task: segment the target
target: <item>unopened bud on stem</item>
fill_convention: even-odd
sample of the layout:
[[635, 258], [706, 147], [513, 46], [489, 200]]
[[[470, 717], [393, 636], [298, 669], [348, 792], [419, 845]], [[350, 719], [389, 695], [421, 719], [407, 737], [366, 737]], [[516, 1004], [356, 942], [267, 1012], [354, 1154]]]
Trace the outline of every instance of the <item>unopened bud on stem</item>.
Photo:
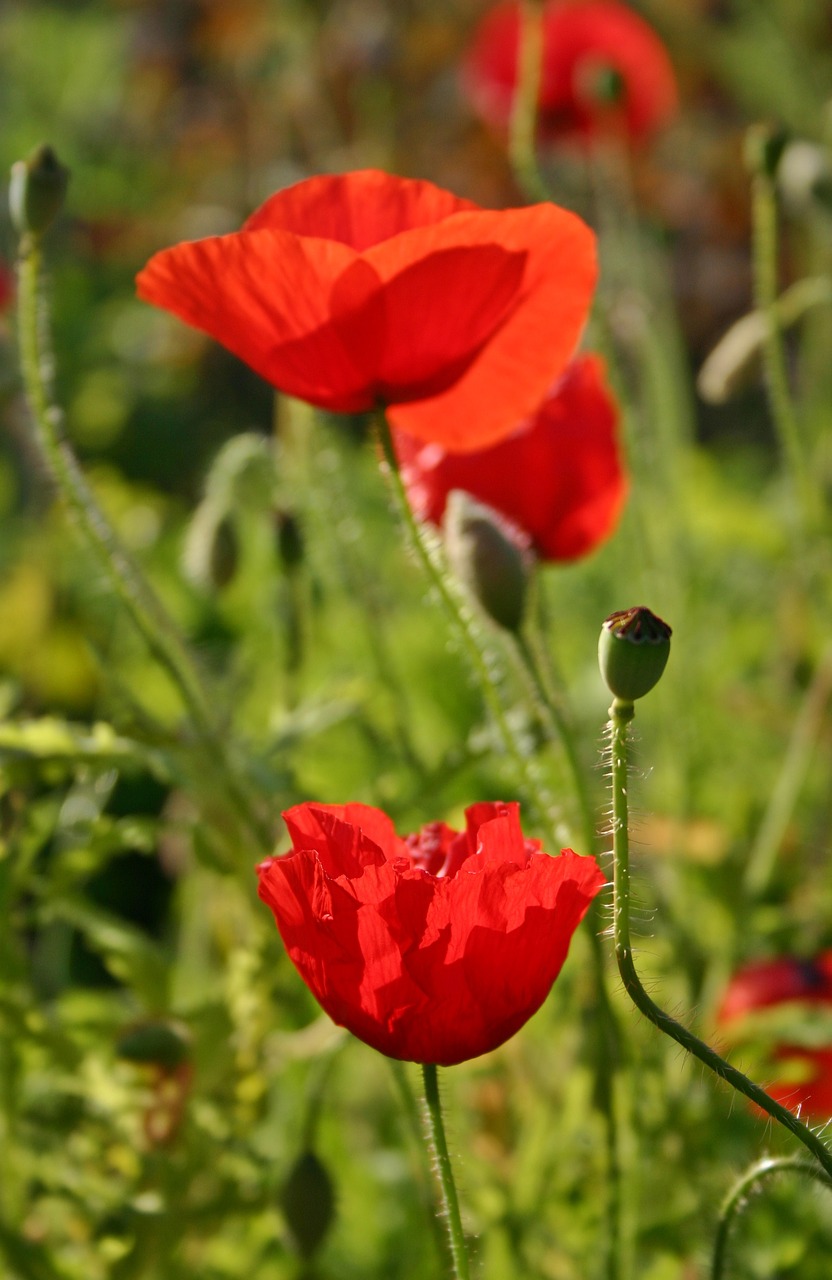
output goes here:
[[53, 148], [46, 143], [35, 149], [25, 160], [18, 161], [12, 166], [9, 193], [9, 204], [12, 223], [20, 236], [40, 237], [51, 225], [63, 207], [70, 171], [59, 160]]

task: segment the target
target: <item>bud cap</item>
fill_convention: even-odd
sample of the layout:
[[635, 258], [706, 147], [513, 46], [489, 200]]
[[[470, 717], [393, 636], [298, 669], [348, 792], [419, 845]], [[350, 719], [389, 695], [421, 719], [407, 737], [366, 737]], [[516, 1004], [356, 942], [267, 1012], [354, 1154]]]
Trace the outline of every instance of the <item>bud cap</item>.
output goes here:
[[648, 693], [658, 682], [666, 666], [670, 650], [671, 627], [647, 608], [640, 606], [613, 613], [604, 621], [599, 641], [599, 663], [602, 676], [611, 693], [623, 702], [632, 702]]
[[9, 191], [9, 203], [11, 220], [19, 235], [41, 236], [52, 224], [63, 207], [70, 171], [59, 160], [53, 148], [46, 143], [35, 149], [25, 160], [17, 161], [12, 167]]

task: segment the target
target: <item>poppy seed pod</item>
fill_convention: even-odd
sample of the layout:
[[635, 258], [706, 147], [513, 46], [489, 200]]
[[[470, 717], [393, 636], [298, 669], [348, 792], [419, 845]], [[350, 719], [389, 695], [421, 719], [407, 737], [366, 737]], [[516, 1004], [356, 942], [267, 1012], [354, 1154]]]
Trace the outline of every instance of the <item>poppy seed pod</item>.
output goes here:
[[12, 167], [9, 191], [9, 204], [11, 220], [19, 235], [41, 236], [52, 224], [60, 212], [64, 202], [70, 171], [59, 160], [53, 148], [45, 144], [35, 149], [25, 160], [17, 161]]
[[603, 624], [599, 641], [599, 663], [602, 676], [611, 693], [620, 701], [630, 703], [646, 694], [658, 683], [666, 666], [670, 650], [671, 628], [646, 607], [634, 607], [610, 615]]

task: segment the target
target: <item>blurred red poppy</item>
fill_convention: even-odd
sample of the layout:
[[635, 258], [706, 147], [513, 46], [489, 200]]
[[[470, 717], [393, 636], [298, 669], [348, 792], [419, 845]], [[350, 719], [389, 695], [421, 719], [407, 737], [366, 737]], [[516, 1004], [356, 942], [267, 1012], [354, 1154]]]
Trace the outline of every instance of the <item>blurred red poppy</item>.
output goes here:
[[15, 295], [15, 279], [14, 274], [3, 259], [0, 257], [0, 315], [10, 308], [13, 302]]
[[294, 846], [289, 854], [268, 859], [258, 867], [260, 896], [272, 910], [290, 956], [304, 981], [334, 1021], [389, 1057], [448, 1066], [493, 1050], [514, 1034], [542, 1004], [562, 966], [573, 933], [605, 879], [594, 859], [566, 850], [554, 858], [540, 852], [540, 842], [523, 838], [517, 804], [479, 803], [466, 810], [467, 830], [460, 834], [438, 822], [405, 839], [398, 837], [387, 814], [365, 805], [299, 805], [283, 814]]
[[440, 524], [449, 492], [460, 488], [504, 515], [528, 535], [541, 559], [556, 561], [570, 560], [590, 552], [613, 531], [624, 503], [628, 486], [618, 439], [618, 414], [616, 404], [604, 380], [604, 365], [597, 355], [578, 356], [536, 414], [505, 440], [485, 450], [463, 455], [450, 454], [435, 444], [422, 444], [400, 432], [394, 436], [411, 504], [421, 518]]
[[459, 452], [483, 447], [510, 433], [518, 420], [532, 412], [570, 360], [586, 320], [596, 276], [594, 235], [578, 217], [551, 204], [501, 211], [486, 211], [429, 183], [369, 170], [311, 179], [273, 195], [237, 233], [181, 244], [154, 256], [138, 277], [138, 294], [215, 337], [275, 386], [324, 409], [354, 413], [385, 404], [392, 426]]
[[809, 1028], [816, 1020], [818, 1006], [832, 1005], [832, 950], [825, 950], [809, 960], [788, 956], [749, 964], [737, 972], [728, 983], [716, 1020], [737, 1040], [764, 1044], [777, 1077], [766, 1086], [768, 1093], [783, 1105], [813, 1120], [825, 1120], [832, 1117], [832, 1046], [784, 1042], [783, 1034], [774, 1044], [772, 1031], [758, 1015], [776, 1014], [780, 1008], [795, 1015], [794, 1026], [799, 1028], [801, 1011]]
[[[615, 0], [548, 0], [543, 10], [543, 45], [538, 112], [538, 137], [546, 142], [572, 137], [588, 144], [599, 135], [622, 134], [635, 141], [649, 137], [673, 115], [677, 105], [676, 81], [668, 54], [655, 32], [633, 10]], [[463, 85], [475, 110], [488, 123], [504, 130], [510, 119], [516, 87], [521, 10], [517, 0], [508, 0], [488, 11], [475, 33], [462, 69]]]

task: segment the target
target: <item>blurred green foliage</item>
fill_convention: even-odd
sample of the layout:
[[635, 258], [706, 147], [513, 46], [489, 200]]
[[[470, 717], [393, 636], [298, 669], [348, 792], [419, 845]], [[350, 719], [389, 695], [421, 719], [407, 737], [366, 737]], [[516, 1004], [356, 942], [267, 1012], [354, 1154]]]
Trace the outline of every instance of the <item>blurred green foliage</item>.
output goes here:
[[[330, 421], [278, 396], [223, 351], [134, 299], [132, 277], [153, 250], [182, 238], [232, 229], [272, 189], [313, 172], [375, 164], [430, 179], [489, 205], [519, 200], [502, 144], [470, 119], [454, 69], [482, 3], [360, 0], [119, 0], [56, 4], [33, 0], [0, 8], [0, 164], [4, 170], [47, 138], [74, 172], [66, 215], [48, 241], [59, 391], [71, 435], [100, 501], [190, 642], [278, 846], [281, 808], [310, 798], [380, 804], [404, 832], [484, 797], [524, 797], [436, 605], [394, 531], [386, 493], [364, 422]], [[254, 894], [257, 849], [199, 767], [175, 689], [156, 667], [51, 497], [28, 442], [10, 315], [0, 318], [0, 1028], [0, 1259], [10, 1280], [431, 1277], [445, 1258], [413, 1112], [416, 1070], [394, 1068], [319, 1015]], [[827, 307], [808, 314], [789, 341], [802, 424], [826, 507], [823, 531], [801, 541], [759, 379], [726, 407], [697, 403], [692, 374], [725, 326], [751, 308], [748, 179], [740, 161], [745, 125], [771, 116], [814, 144], [829, 146], [832, 6], [824, 1], [648, 0], [640, 7], [667, 40], [681, 79], [682, 115], [654, 151], [597, 171], [591, 189], [575, 156], [549, 156], [546, 172], [559, 199], [579, 208], [599, 230], [604, 272], [589, 342], [604, 349], [622, 405], [633, 494], [619, 533], [587, 562], [543, 570], [537, 587], [547, 646], [568, 693], [600, 822], [606, 801], [598, 757], [606, 703], [594, 660], [599, 624], [610, 611], [644, 601], [674, 625], [673, 651], [664, 683], [639, 710], [636, 853], [643, 969], [651, 990], [707, 1036], [725, 978], [746, 957], [832, 946], [830, 844], [832, 740], [822, 678], [829, 661], [832, 380]], [[580, 936], [550, 999], [526, 1030], [495, 1054], [445, 1074], [446, 1107], [477, 1275], [579, 1280], [602, 1275], [606, 1211], [604, 1130], [593, 1101], [594, 1013], [587, 940]], [[718, 1204], [734, 1175], [761, 1152], [792, 1149], [640, 1022], [615, 992], [626, 1045], [616, 1089], [625, 1124], [625, 1275], [667, 1280], [703, 1277]], [[732, 1276], [826, 1280], [832, 1235], [829, 1201], [819, 1189], [783, 1178], [755, 1200], [734, 1236]], [[830, 272], [830, 215], [813, 203], [785, 214], [781, 283]], [[821, 711], [772, 848], [759, 850], [796, 727], [812, 689]], [[521, 717], [521, 689], [497, 633], [487, 633]], [[557, 749], [540, 747], [540, 761], [562, 787], [566, 775]], [[13, 232], [2, 221], [0, 254], [13, 260]], [[747, 871], [752, 857], [765, 872], [752, 892]]]

